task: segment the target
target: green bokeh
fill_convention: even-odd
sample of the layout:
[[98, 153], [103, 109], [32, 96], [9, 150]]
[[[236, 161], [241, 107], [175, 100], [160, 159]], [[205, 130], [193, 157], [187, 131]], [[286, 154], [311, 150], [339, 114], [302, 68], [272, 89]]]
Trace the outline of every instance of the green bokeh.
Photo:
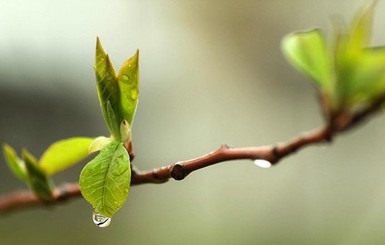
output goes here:
[[[68, 137], [109, 135], [98, 105], [93, 69], [95, 37], [100, 36], [114, 64], [120, 64], [138, 48], [141, 52], [141, 90], [133, 133], [135, 164], [143, 170], [202, 155], [225, 143], [235, 146], [249, 146], [269, 144], [287, 140], [303, 131], [310, 130], [322, 124], [314, 89], [284, 59], [280, 50], [281, 38], [288, 33], [314, 25], [327, 29], [330, 15], [340, 14], [347, 20], [363, 2], [358, 0], [328, 1], [218, 1], [73, 1], [47, 1], [9, 1], [1, 3], [0, 30], [0, 141], [11, 145], [19, 151], [24, 145], [37, 157], [54, 141]], [[291, 156], [272, 169], [259, 169], [247, 160], [224, 163], [196, 172], [181, 182], [171, 181], [165, 184], [136, 186], [132, 188], [127, 203], [114, 215], [111, 225], [103, 230], [91, 223], [92, 209], [84, 200], [78, 199], [63, 205], [46, 209], [29, 209], [0, 217], [0, 235], [2, 244], [220, 244], [381, 244], [384, 239], [385, 201], [385, 134], [383, 117], [377, 116], [363, 127], [337, 138], [331, 147], [311, 147]], [[11, 175], [4, 162], [0, 167], [0, 193], [22, 188], [23, 184]], [[384, 15], [376, 14], [374, 44], [384, 43]], [[82, 166], [78, 166], [54, 178], [56, 184], [77, 180]], [[385, 5], [380, 0], [375, 13], [384, 13]]]

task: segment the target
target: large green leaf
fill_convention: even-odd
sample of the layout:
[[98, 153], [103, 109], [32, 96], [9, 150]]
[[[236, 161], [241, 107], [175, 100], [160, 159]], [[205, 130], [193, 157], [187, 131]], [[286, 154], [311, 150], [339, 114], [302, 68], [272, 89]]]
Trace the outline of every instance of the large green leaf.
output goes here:
[[38, 164], [36, 159], [25, 149], [23, 149], [23, 153], [22, 154], [25, 164], [28, 175], [28, 184], [33, 192], [40, 198], [43, 200], [48, 201], [52, 200], [53, 196], [52, 190], [53, 184], [52, 184]]
[[26, 183], [28, 178], [27, 175], [26, 168], [24, 163], [17, 155], [14, 149], [5, 143], [3, 146], [3, 151], [6, 163], [13, 174], [21, 180]]
[[297, 32], [287, 35], [282, 42], [282, 48], [283, 52], [291, 64], [312, 78], [318, 86], [324, 89], [330, 89], [332, 78], [331, 61], [327, 49], [325, 39], [320, 29], [319, 28], [306, 31]]
[[81, 192], [84, 198], [94, 207], [95, 211], [107, 217], [111, 217], [123, 204], [127, 197], [129, 192], [131, 175], [129, 156], [126, 150], [120, 142], [113, 141], [103, 148], [101, 149], [100, 154], [85, 166], [81, 173], [79, 183]]
[[88, 149], [94, 139], [85, 137], [75, 137], [73, 138], [61, 140], [54, 143], [45, 151], [40, 159], [39, 164], [44, 171], [47, 175], [53, 175], [70, 167], [76, 164], [88, 156]]

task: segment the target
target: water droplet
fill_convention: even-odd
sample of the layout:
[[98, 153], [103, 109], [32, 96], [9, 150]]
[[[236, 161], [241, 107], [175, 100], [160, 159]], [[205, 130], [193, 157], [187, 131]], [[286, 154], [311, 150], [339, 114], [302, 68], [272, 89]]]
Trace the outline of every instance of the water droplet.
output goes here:
[[123, 80], [128, 81], [130, 78], [128, 75], [124, 74], [122, 76]]
[[266, 160], [262, 159], [255, 159], [254, 162], [255, 165], [262, 168], [270, 168], [272, 165], [272, 163]]
[[131, 98], [135, 100], [137, 97], [138, 93], [137, 89], [132, 89], [131, 92]]
[[105, 216], [96, 212], [94, 212], [92, 216], [92, 217], [94, 224], [98, 226], [99, 227], [107, 227], [111, 222], [111, 218]]

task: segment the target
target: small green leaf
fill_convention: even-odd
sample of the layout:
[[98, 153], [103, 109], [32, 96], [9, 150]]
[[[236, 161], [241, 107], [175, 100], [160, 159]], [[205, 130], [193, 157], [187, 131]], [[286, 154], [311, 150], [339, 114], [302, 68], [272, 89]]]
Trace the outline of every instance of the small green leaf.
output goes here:
[[113, 139], [112, 138], [108, 138], [103, 136], [102, 136], [95, 138], [95, 140], [90, 145], [88, 150], [89, 154], [93, 153], [97, 151], [99, 151], [113, 141]]
[[366, 47], [369, 45], [371, 34], [372, 24], [374, 12], [374, 8], [377, 2], [376, 0], [372, 1], [367, 1], [357, 14], [353, 19], [350, 35], [349, 50], [354, 52]]
[[79, 137], [72, 138], [61, 140], [54, 143], [45, 151], [40, 159], [39, 164], [41, 168], [48, 175], [53, 175], [66, 169], [76, 164], [88, 156], [88, 149], [94, 139], [93, 138]]
[[137, 51], [134, 56], [125, 62], [117, 75], [108, 55], [105, 52], [100, 42], [99, 38], [97, 38], [96, 52], [95, 67], [94, 65], [95, 70], [99, 100], [104, 117], [108, 127], [114, 139], [118, 141], [123, 141], [120, 129], [121, 124], [125, 119], [131, 127], [132, 126], [138, 101], [139, 81], [139, 73], [138, 69], [139, 52]]
[[[120, 124], [119, 112], [120, 104], [120, 91], [117, 79], [115, 70], [108, 56], [104, 51], [101, 45], [99, 38], [97, 38], [95, 67], [94, 66], [97, 83], [97, 87], [100, 104], [104, 118], [111, 133], [116, 140], [120, 141], [121, 137], [120, 136], [119, 128]], [[116, 118], [116, 120], [111, 120], [112, 116]]]
[[119, 124], [120, 119], [117, 116], [116, 111], [112, 106], [109, 100], [108, 99], [106, 107], [107, 111], [106, 115], [107, 115], [106, 121], [109, 126], [110, 131], [114, 139], [118, 141], [121, 141], [120, 129], [119, 128], [120, 122]]
[[118, 80], [121, 93], [120, 111], [124, 119], [132, 126], [137, 106], [138, 101], [139, 85], [139, 53], [138, 49], [134, 56], [129, 59], [130, 60], [125, 61], [120, 70], [118, 74]]
[[311, 30], [292, 33], [285, 37], [282, 42], [282, 48], [283, 52], [291, 64], [312, 78], [319, 87], [330, 89], [332, 81], [331, 63], [327, 49], [325, 39], [320, 29], [316, 28]]
[[7, 144], [3, 144], [3, 151], [6, 163], [13, 174], [21, 180], [26, 183], [27, 181], [27, 177], [26, 168], [24, 163], [17, 155], [14, 149], [8, 145]]
[[28, 184], [33, 192], [40, 198], [45, 201], [49, 201], [53, 199], [52, 187], [53, 185], [51, 181], [47, 178], [44, 172], [40, 167], [38, 164], [36, 159], [25, 149], [23, 149], [23, 154], [22, 152], [23, 159], [25, 163], [26, 169], [28, 173]]
[[377, 1], [368, 1], [360, 10], [356, 15], [350, 29], [346, 30], [341, 26], [335, 34], [335, 57], [336, 73], [338, 78], [335, 86], [336, 94], [338, 101], [339, 107], [345, 110], [353, 110], [368, 106], [380, 96], [384, 95], [385, 84], [385, 48], [368, 48], [371, 35], [371, 29], [375, 5]]
[[352, 66], [349, 73], [345, 73], [344, 80], [350, 86], [346, 86], [345, 89], [346, 103], [351, 104], [357, 104], [370, 103], [376, 100], [379, 96], [383, 96], [385, 93], [385, 48], [372, 48], [368, 49], [365, 49], [359, 57], [350, 65]]
[[126, 150], [120, 142], [113, 141], [103, 148], [100, 152], [101, 153], [85, 166], [81, 173], [79, 183], [81, 192], [84, 198], [94, 207], [95, 211], [107, 217], [111, 217], [124, 203], [128, 195], [130, 184], [131, 174], [129, 156]]

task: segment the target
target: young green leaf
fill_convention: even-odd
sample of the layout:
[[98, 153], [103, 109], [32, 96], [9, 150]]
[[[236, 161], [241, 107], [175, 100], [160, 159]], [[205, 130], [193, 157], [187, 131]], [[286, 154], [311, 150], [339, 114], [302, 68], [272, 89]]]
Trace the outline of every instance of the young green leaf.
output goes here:
[[139, 92], [138, 83], [139, 78], [138, 65], [139, 54], [137, 50], [135, 55], [125, 62], [117, 75], [108, 56], [105, 52], [101, 45], [99, 38], [98, 37], [96, 48], [95, 72], [96, 76], [98, 93], [100, 103], [104, 118], [111, 133], [114, 139], [118, 141], [123, 141], [120, 129], [121, 124], [125, 119], [131, 127], [134, 118], [138, 100], [138, 90]]
[[384, 94], [385, 82], [385, 48], [368, 48], [371, 35], [371, 28], [376, 1], [368, 1], [360, 10], [355, 17], [349, 30], [341, 28], [335, 34], [335, 59], [337, 79], [336, 88], [338, 100], [341, 107], [352, 110], [357, 107], [369, 106], [368, 105]]
[[41, 169], [48, 175], [53, 175], [66, 169], [76, 164], [88, 156], [88, 149], [94, 139], [85, 137], [75, 137], [72, 138], [61, 140], [54, 143], [45, 151], [40, 159], [39, 164]]
[[121, 91], [120, 112], [125, 120], [132, 126], [135, 114], [138, 101], [139, 85], [139, 62], [138, 64], [139, 58], [139, 53], [138, 49], [134, 56], [129, 59], [130, 60], [125, 61], [120, 70], [118, 74], [118, 79], [120, 91]]
[[31, 189], [37, 196], [43, 200], [48, 201], [52, 200], [53, 196], [52, 189], [53, 184], [52, 183], [46, 176], [44, 172], [40, 167], [38, 164], [36, 159], [25, 149], [23, 149], [23, 154], [22, 152], [23, 159], [25, 163], [26, 169], [28, 173], [28, 184]]
[[349, 47], [349, 51], [358, 51], [368, 46], [370, 41], [372, 25], [373, 18], [374, 12], [374, 8], [377, 2], [376, 0], [366, 1], [365, 4], [356, 15], [353, 19], [353, 22], [351, 27]]
[[89, 154], [93, 153], [97, 151], [99, 151], [113, 141], [113, 139], [111, 138], [109, 138], [102, 136], [95, 138], [93, 142], [91, 144], [88, 149]]
[[81, 173], [79, 183], [81, 192], [83, 196], [94, 208], [96, 212], [110, 218], [122, 205], [128, 196], [130, 184], [131, 174], [129, 156], [126, 150], [120, 142], [113, 141], [103, 148], [101, 149], [100, 154], [85, 166]]
[[3, 146], [3, 151], [6, 163], [13, 174], [21, 180], [26, 183], [27, 181], [27, 175], [26, 168], [24, 163], [17, 155], [14, 149], [5, 143]]
[[384, 95], [385, 91], [385, 48], [369, 48], [371, 49], [366, 49], [356, 58], [354, 63], [350, 65], [349, 74], [347, 71], [344, 75], [343, 80], [349, 85], [345, 87], [346, 104], [361, 104], [370, 103], [376, 100], [380, 96]]
[[357, 112], [377, 101], [380, 97], [385, 95], [385, 47], [377, 48], [368, 48], [371, 34], [371, 28], [376, 0], [366, 1], [366, 3], [355, 16], [352, 23], [347, 30], [343, 24], [335, 25], [332, 35], [333, 44], [329, 50], [325, 43], [325, 39], [318, 29], [290, 34], [283, 41], [282, 45], [283, 51], [290, 62], [296, 67], [304, 73], [312, 77], [316, 82], [321, 91], [323, 107], [328, 114], [327, 116], [336, 118], [340, 114]]
[[313, 30], [292, 33], [285, 37], [282, 42], [282, 49], [285, 55], [290, 62], [294, 66], [308, 75], [314, 80], [319, 87], [324, 88], [329, 87], [332, 81], [331, 64], [329, 55], [327, 49], [325, 39], [320, 29], [311, 29]]
[[[116, 140], [120, 141], [120, 134], [119, 130], [120, 123], [120, 119], [118, 114], [120, 105], [120, 91], [117, 79], [115, 70], [108, 56], [104, 51], [100, 42], [99, 38], [97, 38], [95, 67], [94, 66], [97, 83], [97, 87], [100, 104], [104, 118], [109, 128], [111, 133]], [[112, 120], [113, 115], [110, 114], [114, 114], [117, 120]]]
[[118, 118], [117, 111], [112, 106], [112, 105], [108, 99], [106, 106], [106, 121], [109, 126], [110, 131], [114, 139], [118, 141], [121, 141], [121, 136], [119, 128], [120, 123], [119, 125], [120, 118]]

